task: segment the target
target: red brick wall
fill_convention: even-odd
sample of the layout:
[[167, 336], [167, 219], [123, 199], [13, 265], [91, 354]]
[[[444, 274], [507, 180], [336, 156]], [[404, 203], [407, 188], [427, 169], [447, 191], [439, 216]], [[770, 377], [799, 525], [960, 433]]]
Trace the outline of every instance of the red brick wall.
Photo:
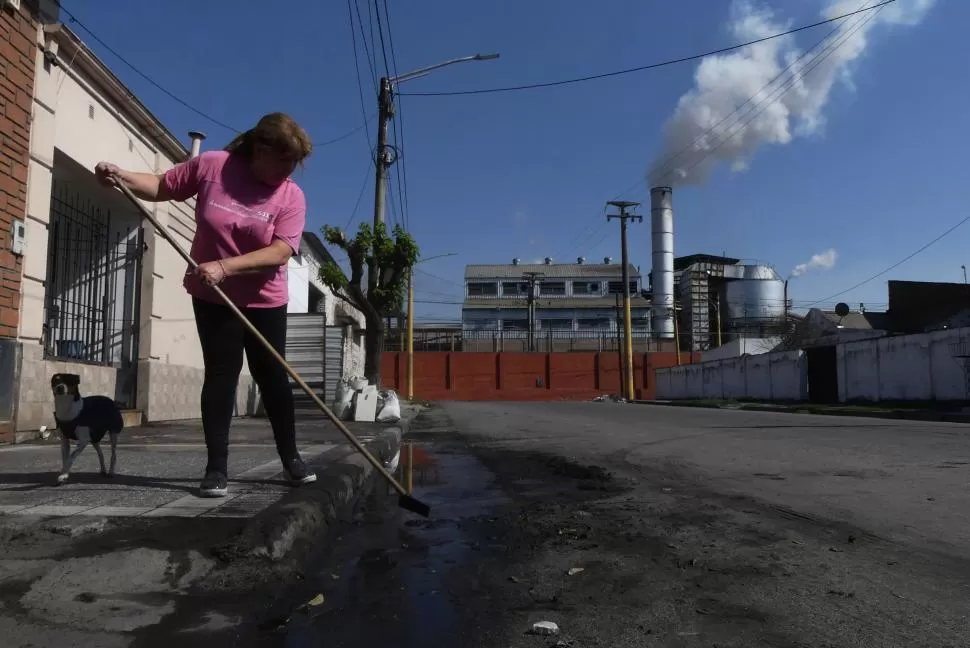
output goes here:
[[23, 220], [26, 214], [26, 201], [29, 146], [30, 115], [32, 104], [37, 23], [30, 15], [30, 2], [24, 2], [20, 10], [0, 9], [0, 130], [0, 337], [16, 337], [19, 323], [22, 259], [10, 251], [12, 222], [16, 219]]
[[[531, 400], [538, 401], [567, 400], [587, 400], [601, 394], [622, 394], [619, 356], [615, 353], [533, 353], [415, 352], [414, 398], [432, 401]], [[637, 399], [651, 399], [655, 398], [654, 369], [676, 365], [676, 354], [672, 352], [655, 352], [634, 355], [634, 380]], [[389, 351], [382, 356], [382, 382], [384, 387], [406, 395], [407, 354]], [[682, 364], [700, 360], [700, 354], [682, 353]]]

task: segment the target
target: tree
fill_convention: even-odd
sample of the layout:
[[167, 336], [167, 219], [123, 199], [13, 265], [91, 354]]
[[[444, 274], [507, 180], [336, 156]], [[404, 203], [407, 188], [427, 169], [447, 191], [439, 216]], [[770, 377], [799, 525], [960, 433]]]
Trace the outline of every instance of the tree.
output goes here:
[[[371, 384], [380, 385], [380, 360], [384, 342], [384, 317], [398, 314], [402, 311], [408, 273], [418, 258], [419, 250], [412, 237], [399, 225], [395, 225], [390, 237], [383, 222], [373, 229], [364, 222], [353, 239], [349, 239], [341, 229], [329, 225], [322, 228], [325, 241], [338, 247], [346, 253], [349, 259], [351, 274], [349, 279], [340, 267], [331, 260], [320, 268], [320, 280], [333, 290], [336, 295], [348, 301], [364, 314], [366, 324], [365, 341], [365, 377]], [[364, 286], [365, 276], [367, 281], [366, 291]]]

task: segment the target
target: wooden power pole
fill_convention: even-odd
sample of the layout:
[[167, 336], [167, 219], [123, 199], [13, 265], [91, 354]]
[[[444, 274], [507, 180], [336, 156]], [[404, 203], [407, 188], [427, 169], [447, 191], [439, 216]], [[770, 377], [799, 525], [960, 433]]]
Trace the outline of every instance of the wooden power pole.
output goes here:
[[626, 201], [611, 201], [607, 204], [619, 209], [620, 213], [607, 215], [608, 221], [615, 218], [620, 221], [621, 237], [621, 253], [623, 288], [624, 308], [625, 367], [626, 391], [625, 397], [629, 400], [635, 399], [634, 388], [631, 303], [627, 235], [627, 221], [643, 222], [642, 216], [628, 213], [628, 210], [637, 206], [641, 203]]

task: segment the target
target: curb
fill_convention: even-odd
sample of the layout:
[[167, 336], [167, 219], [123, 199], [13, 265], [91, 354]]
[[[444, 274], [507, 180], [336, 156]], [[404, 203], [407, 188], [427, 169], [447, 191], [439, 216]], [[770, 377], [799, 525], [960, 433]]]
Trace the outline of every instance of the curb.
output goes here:
[[[251, 519], [239, 535], [228, 543], [212, 548], [217, 557], [228, 563], [247, 557], [262, 558], [277, 562], [289, 557], [298, 546], [319, 543], [329, 528], [349, 514], [368, 490], [377, 473], [370, 462], [359, 453], [348, 447], [348, 454], [335, 462], [321, 463], [310, 459], [307, 466], [316, 469], [318, 478], [314, 484], [299, 488]], [[399, 461], [401, 438], [421, 409], [412, 408], [403, 413], [402, 420], [382, 429], [373, 440], [363, 445], [388, 469]]]
[[769, 412], [854, 417], [933, 422], [945, 422], [963, 424], [970, 424], [970, 414], [927, 411], [894, 410], [871, 411], [855, 409], [840, 410], [836, 409], [815, 409], [808, 405], [800, 406], [788, 406], [765, 404], [740, 403], [735, 405], [708, 403], [694, 403], [687, 401], [655, 401], [634, 401], [635, 404], [657, 406], [680, 407], [688, 407], [706, 409], [719, 409], [761, 412]]

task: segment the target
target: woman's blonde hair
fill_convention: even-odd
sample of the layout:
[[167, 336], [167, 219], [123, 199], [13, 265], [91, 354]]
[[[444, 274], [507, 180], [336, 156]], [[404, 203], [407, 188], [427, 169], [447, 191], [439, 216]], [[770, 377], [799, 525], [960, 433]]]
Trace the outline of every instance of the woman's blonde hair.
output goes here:
[[291, 157], [300, 162], [306, 159], [312, 152], [312, 143], [304, 129], [289, 116], [280, 112], [275, 112], [263, 116], [254, 127], [236, 136], [224, 149], [229, 152], [247, 157], [252, 157], [255, 144], [265, 144], [280, 154]]

